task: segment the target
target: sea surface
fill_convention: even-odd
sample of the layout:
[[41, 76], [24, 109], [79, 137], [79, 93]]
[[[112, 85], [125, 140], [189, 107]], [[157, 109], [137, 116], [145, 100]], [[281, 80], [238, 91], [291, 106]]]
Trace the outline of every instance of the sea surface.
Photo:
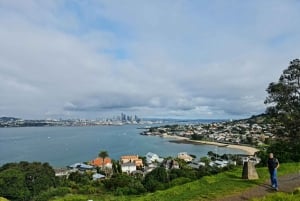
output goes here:
[[78, 162], [85, 162], [94, 159], [98, 154], [100, 150], [106, 150], [111, 158], [118, 160], [121, 155], [136, 154], [143, 156], [150, 152], [152, 152], [164, 157], [170, 156], [175, 157], [180, 152], [187, 152], [195, 155], [199, 158], [207, 155], [208, 150], [219, 154], [228, 153], [237, 154], [239, 153], [244, 154], [245, 152], [240, 150], [223, 147], [218, 147], [210, 145], [203, 145], [181, 144], [173, 143], [169, 142], [170, 138], [163, 138], [156, 136], [143, 136], [138, 134], [143, 130], [137, 128], [144, 125], [124, 125], [122, 126], [106, 126], [84, 127], [34, 127], [12, 128], [0, 128], [0, 166], [8, 162], [31, 161], [49, 162], [54, 167], [63, 167]]

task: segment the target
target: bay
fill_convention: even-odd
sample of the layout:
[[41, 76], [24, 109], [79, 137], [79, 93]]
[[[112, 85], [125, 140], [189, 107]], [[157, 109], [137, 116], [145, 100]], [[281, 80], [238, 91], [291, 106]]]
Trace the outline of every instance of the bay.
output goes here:
[[170, 156], [175, 157], [180, 152], [187, 152], [195, 155], [199, 158], [207, 155], [208, 151], [218, 152], [220, 154], [226, 153], [239, 154], [245, 154], [243, 150], [232, 149], [224, 147], [218, 147], [211, 145], [178, 144], [169, 142], [170, 138], [163, 138], [155, 136], [143, 136], [138, 134], [143, 130], [137, 129], [142, 125], [125, 125], [121, 126], [106, 126], [84, 127], [34, 127], [12, 128], [0, 128], [0, 165], [10, 162], [29, 161], [49, 162], [53, 167], [63, 167], [78, 162], [84, 162], [92, 160], [96, 157], [100, 150], [106, 150], [112, 159], [119, 160], [120, 156], [130, 154], [130, 155], [137, 154], [144, 157], [148, 152], [152, 152], [164, 157]]

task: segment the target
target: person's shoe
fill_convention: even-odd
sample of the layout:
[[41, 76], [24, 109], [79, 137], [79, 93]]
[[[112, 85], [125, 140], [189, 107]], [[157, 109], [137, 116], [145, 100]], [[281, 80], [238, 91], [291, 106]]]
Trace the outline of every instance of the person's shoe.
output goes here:
[[273, 183], [272, 188], [275, 188], [275, 185]]
[[277, 188], [279, 187], [275, 188], [275, 192], [276, 191], [280, 190]]

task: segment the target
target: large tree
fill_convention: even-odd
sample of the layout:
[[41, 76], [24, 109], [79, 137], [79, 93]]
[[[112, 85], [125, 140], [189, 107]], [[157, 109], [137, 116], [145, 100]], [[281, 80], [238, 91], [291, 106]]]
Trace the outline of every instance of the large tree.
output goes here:
[[19, 163], [10, 163], [3, 165], [0, 169], [0, 197], [2, 196], [7, 198], [10, 200], [30, 200], [34, 197], [47, 190], [55, 186], [55, 173], [51, 166], [47, 163], [43, 163], [35, 162], [31, 163], [27, 162], [21, 162]]
[[300, 137], [300, 59], [296, 59], [291, 62], [287, 69], [285, 69], [277, 82], [273, 82], [269, 84], [268, 89], [267, 87], [268, 96], [265, 101], [268, 106], [267, 113], [274, 117], [278, 122], [282, 123], [291, 139], [295, 137]]
[[103, 150], [99, 152], [98, 156], [101, 158], [102, 158], [103, 161], [102, 165], [102, 169], [104, 169], [104, 164], [105, 158], [109, 156], [107, 151]]

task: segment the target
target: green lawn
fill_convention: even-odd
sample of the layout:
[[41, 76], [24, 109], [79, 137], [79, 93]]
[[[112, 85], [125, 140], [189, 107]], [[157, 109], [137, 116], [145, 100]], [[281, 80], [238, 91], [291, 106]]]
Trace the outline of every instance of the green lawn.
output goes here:
[[[98, 201], [102, 200], [107, 201], [128, 201], [126, 200], [135, 201], [170, 201], [168, 200], [177, 201], [189, 201], [212, 200], [216, 198], [223, 197], [229, 195], [235, 194], [243, 191], [246, 189], [265, 182], [269, 178], [268, 172], [266, 168], [257, 168], [260, 179], [255, 181], [241, 180], [242, 170], [243, 169], [239, 168], [234, 170], [218, 174], [218, 175], [204, 177], [196, 181], [192, 182], [179, 186], [174, 187], [163, 191], [158, 191], [154, 193], [149, 193], [142, 196], [114, 196], [109, 194], [97, 195], [68, 195], [62, 198], [53, 199], [52, 201], [85, 201], [89, 200]], [[290, 163], [288, 164], [281, 164], [279, 172], [279, 175], [284, 175], [286, 174], [299, 172], [300, 167], [300, 163]], [[270, 201], [268, 200], [261, 200], [264, 201]], [[278, 194], [279, 197], [282, 194]]]
[[262, 198], [255, 198], [251, 200], [253, 201], [299, 201], [300, 199], [300, 194], [299, 192], [293, 193], [286, 193], [278, 192], [280, 193], [272, 194], [268, 195]]

